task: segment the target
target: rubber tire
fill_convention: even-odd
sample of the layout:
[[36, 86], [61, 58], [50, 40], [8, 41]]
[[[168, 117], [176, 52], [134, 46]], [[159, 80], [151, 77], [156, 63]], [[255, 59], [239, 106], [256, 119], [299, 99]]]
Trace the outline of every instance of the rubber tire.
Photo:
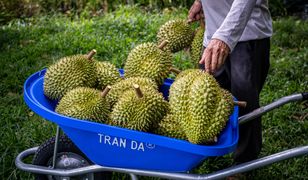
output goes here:
[[[36, 165], [45, 166], [47, 167], [48, 162], [53, 156], [54, 147], [55, 143], [55, 137], [53, 137], [49, 139], [39, 147], [35, 154], [33, 159], [32, 164]], [[58, 153], [65, 152], [71, 152], [77, 154], [81, 156], [88, 161], [89, 164], [93, 164], [78, 148], [66, 135], [62, 135], [59, 137], [58, 144]], [[103, 180], [111, 180], [112, 178], [112, 172], [97, 172], [99, 173], [94, 173], [94, 179]], [[40, 174], [35, 174], [35, 179], [38, 180], [48, 180], [48, 176]]]

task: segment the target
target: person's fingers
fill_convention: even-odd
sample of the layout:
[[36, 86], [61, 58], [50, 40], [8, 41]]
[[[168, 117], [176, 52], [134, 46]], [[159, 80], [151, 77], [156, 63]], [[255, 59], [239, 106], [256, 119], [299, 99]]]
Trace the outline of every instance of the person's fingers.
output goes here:
[[219, 56], [220, 55], [218, 49], [216, 48], [212, 48], [213, 50], [212, 49], [211, 63], [210, 72], [212, 73], [216, 72], [217, 68], [217, 67]]
[[194, 18], [191, 22], [198, 21], [201, 19], [204, 19], [204, 17], [203, 13], [200, 13], [203, 11], [200, 11], [200, 12], [196, 14]]
[[205, 51], [206, 50], [204, 50], [201, 58], [199, 62], [199, 64], [204, 64], [205, 62], [205, 53], [206, 55]]
[[197, 14], [192, 18], [188, 18], [187, 22], [190, 23], [197, 21], [200, 19], [200, 15], [198, 14]]
[[212, 64], [211, 60], [212, 62], [211, 56], [212, 58], [212, 51], [206, 48], [205, 51], [205, 59], [204, 57], [205, 63], [204, 61], [205, 65], [205, 68], [206, 72], [211, 73], [211, 62]]
[[190, 23], [196, 21], [195, 15], [189, 15], [188, 18], [187, 22]]
[[188, 13], [189, 14], [191, 14], [194, 8], [194, 3], [190, 8], [190, 9]]
[[227, 49], [228, 50], [224, 49], [222, 51], [221, 49], [222, 56], [221, 61], [221, 65], [219, 66], [222, 66], [225, 62], [225, 61], [229, 54], [229, 50]]
[[188, 14], [188, 19], [194, 20], [192, 19], [194, 19], [196, 14], [198, 13], [196, 9], [195, 5], [193, 5], [190, 10]]
[[188, 22], [191, 22], [196, 21], [196, 15], [200, 13], [202, 10], [202, 6], [200, 2], [199, 1], [195, 1], [193, 5], [191, 7], [188, 13]]
[[227, 45], [222, 41], [218, 39], [212, 39], [209, 43], [208, 47], [207, 49], [211, 51], [211, 64], [210, 71], [211, 73], [215, 73], [223, 64], [229, 52], [229, 49]]
[[195, 15], [195, 20], [199, 20], [200, 18], [200, 17], [199, 13]]
[[217, 69], [219, 69], [221, 67], [224, 62], [225, 56], [225, 54], [222, 49], [221, 51], [220, 49], [217, 63]]
[[203, 11], [199, 11], [201, 12], [199, 13], [201, 18], [204, 18], [204, 14]]
[[188, 17], [187, 23], [191, 23], [195, 20], [189, 18]]

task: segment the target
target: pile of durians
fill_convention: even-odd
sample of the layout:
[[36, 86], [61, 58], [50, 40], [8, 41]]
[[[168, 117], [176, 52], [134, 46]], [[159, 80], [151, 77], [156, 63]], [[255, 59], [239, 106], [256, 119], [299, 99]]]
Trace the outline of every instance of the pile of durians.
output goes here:
[[200, 28], [195, 32], [191, 26], [184, 20], [171, 20], [161, 26], [157, 35], [157, 43], [148, 42], [138, 45], [129, 53], [124, 67], [125, 75], [121, 77], [117, 68], [109, 62], [94, 60], [95, 50], [90, 51], [87, 55], [75, 55], [61, 58], [47, 69], [44, 79], [44, 93], [48, 98], [59, 101], [55, 111], [60, 114], [84, 120], [92, 121], [125, 128], [157, 134], [189, 141], [196, 144], [214, 142], [224, 127], [233, 109], [234, 103], [231, 95], [228, 91], [221, 89], [215, 80], [210, 74], [198, 69], [191, 69], [180, 72], [171, 86], [169, 94], [169, 101], [166, 101], [158, 89], [172, 69], [172, 54], [190, 46], [192, 58], [198, 63], [201, 55], [202, 43], [204, 29]]

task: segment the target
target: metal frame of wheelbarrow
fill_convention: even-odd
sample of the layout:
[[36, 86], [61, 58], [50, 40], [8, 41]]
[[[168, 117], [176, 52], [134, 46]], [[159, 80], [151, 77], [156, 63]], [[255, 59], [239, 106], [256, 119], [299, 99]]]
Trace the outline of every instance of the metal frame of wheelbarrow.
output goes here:
[[[208, 174], [202, 174], [176, 173], [154, 171], [122, 168], [108, 167], [97, 165], [92, 165], [84, 167], [67, 170], [61, 169], [55, 169], [55, 162], [57, 151], [57, 147], [60, 130], [59, 126], [57, 126], [56, 139], [54, 151], [53, 162], [53, 168], [48, 167], [40, 166], [29, 164], [24, 163], [23, 160], [30, 155], [34, 155], [38, 147], [31, 148], [26, 150], [22, 152], [16, 157], [15, 162], [16, 167], [24, 171], [40, 174], [59, 176], [64, 177], [68, 177], [65, 179], [69, 179], [69, 177], [74, 176], [90, 173], [105, 171], [111, 171], [125, 173], [129, 174], [132, 179], [138, 179], [137, 175], [148, 176], [172, 179], [217, 179], [227, 177], [239, 173], [245, 172], [278, 162], [287, 159], [308, 154], [308, 146], [302, 146], [283, 151], [258, 159], [234, 166]], [[250, 113], [243, 116], [239, 117], [239, 125], [261, 116], [265, 113], [283, 105], [290, 102], [299, 101], [308, 99], [308, 92], [300, 93], [283, 97], [265, 106], [259, 108]]]

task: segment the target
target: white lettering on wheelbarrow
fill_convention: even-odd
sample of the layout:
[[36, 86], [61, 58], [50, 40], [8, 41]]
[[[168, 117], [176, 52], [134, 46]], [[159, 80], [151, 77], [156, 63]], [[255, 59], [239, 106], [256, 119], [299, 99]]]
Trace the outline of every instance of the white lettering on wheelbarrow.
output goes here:
[[113, 138], [110, 136], [101, 134], [97, 134], [99, 135], [99, 142], [105, 144], [107, 144], [113, 146], [121, 147], [126, 148], [126, 139], [114, 137]]
[[140, 151], [138, 150], [140, 150], [144, 151], [144, 147], [142, 141], [138, 146], [138, 142], [132, 140], [131, 143], [131, 149], [136, 150]]
[[[149, 148], [147, 149], [151, 149], [155, 148], [155, 145], [153, 144], [145, 144], [145, 146], [143, 142], [138, 142], [133, 140], [129, 141], [128, 142], [125, 138], [113, 137], [111, 136], [98, 133], [99, 139], [99, 143], [122, 148], [130, 148], [131, 150], [144, 151], [145, 151], [145, 147]], [[128, 144], [129, 143], [131, 144]]]

